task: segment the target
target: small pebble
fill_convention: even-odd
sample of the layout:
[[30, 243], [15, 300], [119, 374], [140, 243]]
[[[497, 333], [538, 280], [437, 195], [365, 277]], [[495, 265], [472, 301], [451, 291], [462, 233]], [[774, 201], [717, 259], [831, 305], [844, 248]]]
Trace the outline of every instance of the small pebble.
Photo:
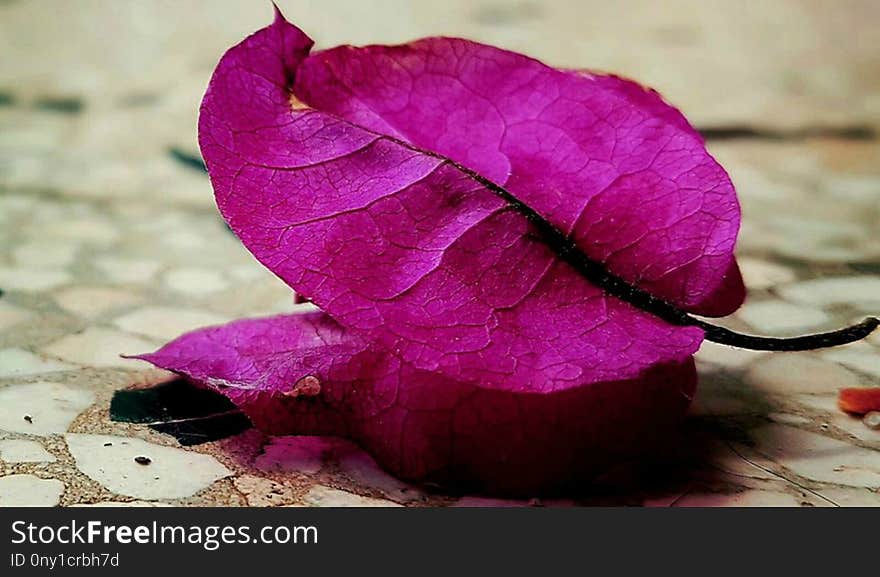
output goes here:
[[148, 465], [151, 463], [151, 459], [148, 457], [142, 456], [138, 456], [134, 458], [135, 462], [141, 465]]
[[869, 428], [873, 430], [880, 430], [880, 411], [872, 411], [863, 416], [863, 423]]
[[33, 423], [33, 419], [31, 415], [27, 414], [23, 417], [25, 421], [32, 424]]

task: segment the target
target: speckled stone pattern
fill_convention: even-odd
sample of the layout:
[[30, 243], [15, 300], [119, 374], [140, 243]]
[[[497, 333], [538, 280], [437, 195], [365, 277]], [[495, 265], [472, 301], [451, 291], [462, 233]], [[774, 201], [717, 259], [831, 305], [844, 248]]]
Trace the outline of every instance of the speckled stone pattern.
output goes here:
[[[439, 494], [403, 483], [381, 471], [369, 456], [347, 442], [326, 438], [268, 438], [253, 429], [229, 439], [186, 448], [147, 427], [109, 421], [108, 406], [115, 389], [163, 382], [170, 375], [118, 354], [145, 352], [187, 330], [236, 318], [294, 310], [292, 293], [249, 256], [217, 216], [206, 175], [198, 169], [195, 120], [204, 85], [222, 51], [271, 19], [270, 7], [238, 2], [89, 2], [53, 5], [33, 0], [0, 2], [0, 35], [5, 49], [0, 76], [0, 337], [0, 505], [486, 506], [613, 504], [657, 506], [880, 506], [880, 430], [835, 408], [839, 388], [880, 385], [880, 335], [849, 347], [809, 353], [757, 354], [706, 344], [698, 355], [701, 383], [690, 420], [663, 464], [642, 464], [617, 471], [587, 496], [515, 501]], [[450, 0], [440, 9], [432, 2], [280, 1], [285, 12], [326, 46], [342, 43], [395, 42], [432, 34], [460, 35], [530, 53], [556, 65], [612, 70], [657, 87], [699, 126], [746, 128], [709, 141], [709, 148], [729, 171], [741, 195], [744, 221], [738, 253], [750, 294], [747, 304], [724, 324], [745, 331], [779, 336], [828, 329], [880, 312], [880, 143], [875, 134], [880, 116], [880, 5], [867, 1], [804, 3], [786, 0], [747, 9], [725, 1], [692, 3]]]

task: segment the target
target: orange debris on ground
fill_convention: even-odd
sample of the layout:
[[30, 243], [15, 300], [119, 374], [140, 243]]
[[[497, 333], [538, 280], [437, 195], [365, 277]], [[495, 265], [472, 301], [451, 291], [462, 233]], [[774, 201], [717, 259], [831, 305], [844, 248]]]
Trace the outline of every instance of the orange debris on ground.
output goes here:
[[838, 400], [838, 405], [840, 409], [848, 413], [862, 415], [872, 411], [880, 411], [880, 387], [866, 388], [857, 388], [844, 388], [840, 390]]

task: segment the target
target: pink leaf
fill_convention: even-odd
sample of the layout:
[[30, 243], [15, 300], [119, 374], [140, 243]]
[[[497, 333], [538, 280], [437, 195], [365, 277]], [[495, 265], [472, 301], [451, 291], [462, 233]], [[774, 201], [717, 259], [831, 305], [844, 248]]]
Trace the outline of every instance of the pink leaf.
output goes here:
[[[587, 386], [542, 393], [482, 388], [477, 380], [453, 380], [436, 373], [414, 369], [393, 354], [377, 352], [320, 312], [243, 320], [186, 334], [156, 352], [139, 357], [181, 374], [225, 394], [245, 411], [256, 426], [271, 434], [335, 435], [350, 438], [369, 450], [384, 467], [405, 479], [473, 486], [489, 492], [524, 494], [563, 487], [597, 475], [623, 456], [633, 457], [652, 449], [688, 407], [697, 380], [692, 359], [658, 365], [633, 378], [592, 382]], [[315, 396], [296, 395], [297, 387], [306, 382], [321, 389]]]
[[345, 435], [364, 445], [383, 466], [407, 479], [475, 483], [494, 491], [530, 491], [595, 474], [612, 461], [642, 451], [684, 414], [696, 383], [692, 357], [704, 336], [700, 328], [674, 325], [602, 291], [565, 257], [572, 251], [548, 242], [545, 224], [590, 259], [642, 291], [699, 314], [727, 314], [741, 304], [744, 291], [733, 254], [740, 212], [731, 182], [683, 117], [652, 92], [621, 78], [553, 69], [524, 56], [462, 40], [437, 38], [394, 47], [339, 48], [310, 54], [312, 40], [278, 14], [275, 22], [228, 51], [218, 65], [201, 106], [200, 143], [221, 212], [243, 243], [262, 263], [326, 313], [241, 322], [185, 335], [145, 359], [223, 391], [260, 426], [272, 432]]

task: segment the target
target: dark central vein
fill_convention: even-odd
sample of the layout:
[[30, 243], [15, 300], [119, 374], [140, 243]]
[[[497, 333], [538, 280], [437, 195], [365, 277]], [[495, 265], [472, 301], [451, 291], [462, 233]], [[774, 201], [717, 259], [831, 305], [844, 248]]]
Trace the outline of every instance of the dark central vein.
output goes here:
[[[360, 126], [364, 130], [414, 152], [438, 159], [442, 163], [452, 166], [505, 201], [528, 220], [535, 227], [543, 241], [564, 261], [571, 265], [585, 278], [608, 294], [675, 325], [700, 327], [704, 332], [706, 340], [745, 349], [776, 351], [796, 351], [832, 347], [860, 340], [869, 335], [880, 323], [876, 317], [869, 317], [860, 323], [830, 332], [787, 338], [780, 338], [746, 335], [699, 319], [669, 302], [646, 291], [611, 273], [602, 263], [587, 256], [570, 237], [509, 191], [474, 171], [447, 157], [386, 134], [375, 132]], [[292, 79], [288, 79], [287, 92], [294, 96]]]
[[700, 327], [704, 332], [706, 340], [735, 347], [754, 350], [783, 351], [801, 351], [837, 346], [860, 340], [871, 334], [880, 324], [880, 319], [869, 317], [857, 324], [828, 332], [795, 337], [782, 338], [747, 335], [701, 320], [663, 299], [659, 298], [612, 273], [600, 262], [588, 257], [569, 236], [507, 190], [470, 169], [442, 155], [415, 146], [402, 140], [386, 135], [380, 136], [415, 152], [433, 157], [456, 168], [504, 200], [532, 224], [546, 244], [563, 260], [572, 266], [585, 278], [608, 294], [675, 325]]

